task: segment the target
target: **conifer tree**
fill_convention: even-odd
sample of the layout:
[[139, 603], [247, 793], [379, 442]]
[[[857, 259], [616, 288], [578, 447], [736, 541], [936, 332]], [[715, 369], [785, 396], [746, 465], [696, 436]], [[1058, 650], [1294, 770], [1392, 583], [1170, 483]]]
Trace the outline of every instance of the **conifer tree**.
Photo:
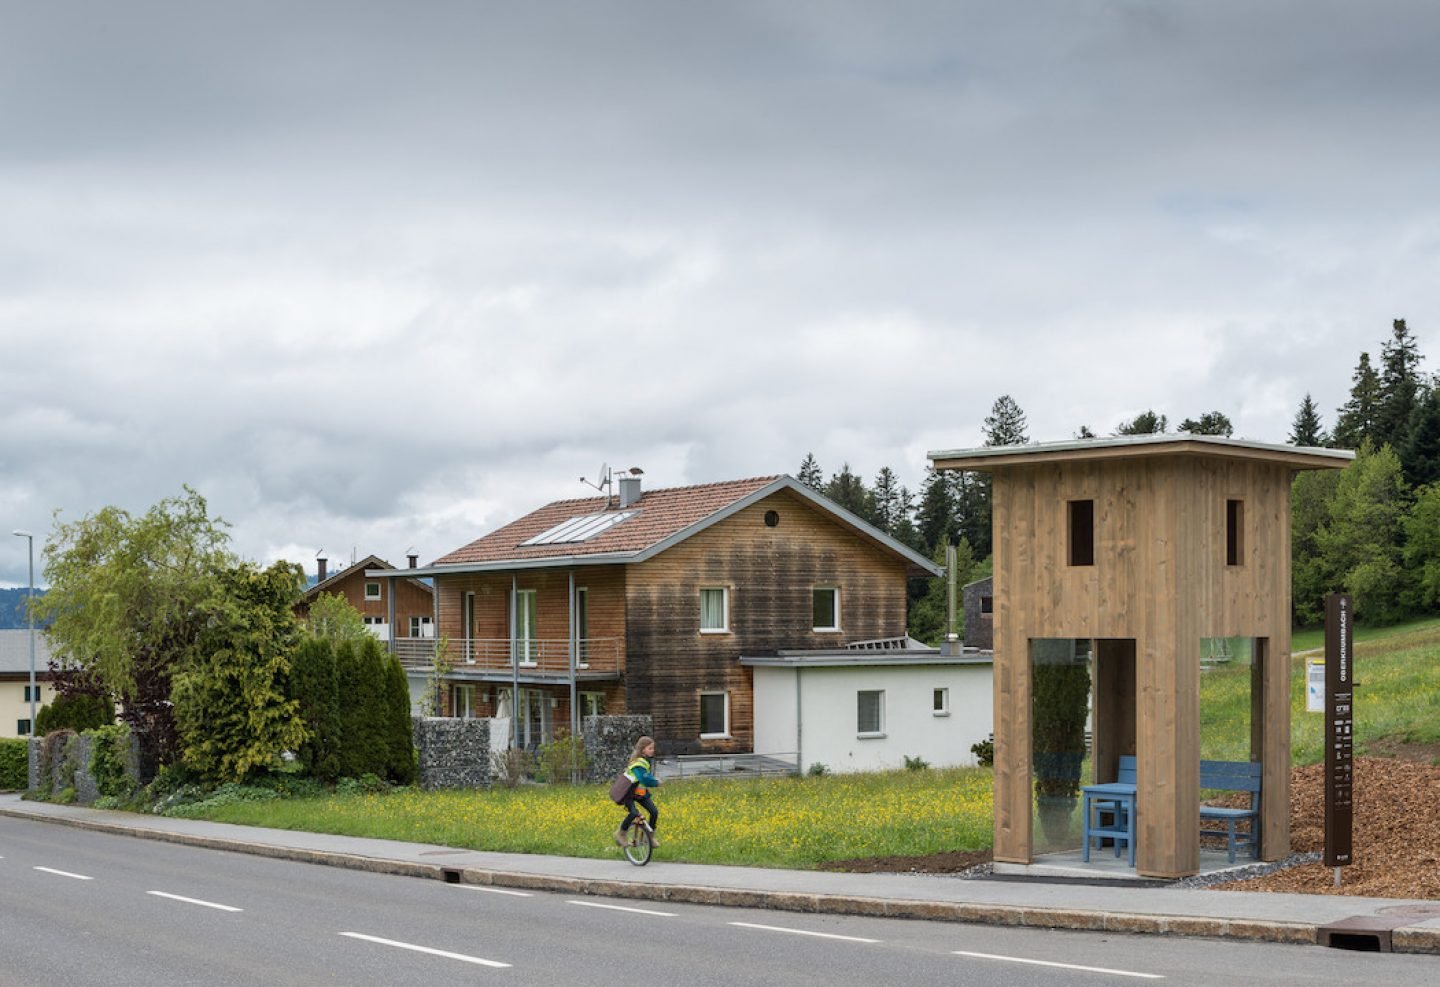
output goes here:
[[1148, 409], [1127, 422], [1122, 422], [1117, 428], [1115, 434], [1119, 436], [1123, 436], [1166, 433], [1168, 426], [1168, 417]]
[[1218, 411], [1211, 411], [1201, 415], [1198, 420], [1186, 418], [1178, 427], [1178, 431], [1198, 435], [1206, 435], [1228, 437], [1233, 434], [1233, 427], [1229, 417]]
[[1389, 443], [1396, 450], [1402, 450], [1407, 444], [1411, 420], [1421, 395], [1421, 385], [1418, 369], [1421, 358], [1417, 344], [1404, 319], [1395, 319], [1392, 324], [1392, 337], [1382, 347], [1375, 440], [1377, 445]]
[[842, 465], [841, 470], [833, 475], [823, 491], [825, 496], [844, 509], [867, 521], [873, 519], [873, 508], [871, 496], [861, 479], [854, 473], [847, 462]]
[[797, 479], [803, 484], [818, 493], [824, 493], [824, 480], [821, 468], [812, 453], [808, 451], [800, 467]]
[[900, 498], [901, 489], [898, 478], [892, 469], [885, 465], [876, 475], [871, 493], [872, 511], [875, 525], [888, 534], [894, 534], [902, 513]]
[[1309, 392], [1307, 392], [1293, 421], [1289, 441], [1292, 445], [1304, 447], [1324, 447], [1329, 439], [1324, 433], [1318, 409]]
[[1381, 396], [1379, 376], [1371, 365], [1368, 352], [1362, 352], [1352, 379], [1350, 398], [1337, 412], [1337, 420], [1332, 439], [1334, 446], [1339, 448], [1358, 449], [1367, 438], [1374, 438], [1378, 432], [1378, 418]]

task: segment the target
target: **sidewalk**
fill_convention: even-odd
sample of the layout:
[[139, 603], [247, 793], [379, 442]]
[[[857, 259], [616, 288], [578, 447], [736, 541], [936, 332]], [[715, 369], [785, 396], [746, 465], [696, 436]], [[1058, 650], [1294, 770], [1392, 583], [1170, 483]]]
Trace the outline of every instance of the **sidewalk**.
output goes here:
[[1358, 933], [1388, 935], [1394, 951], [1440, 954], [1440, 902], [1336, 896], [1253, 893], [1146, 887], [1100, 887], [1070, 884], [961, 879], [942, 875], [856, 874], [670, 863], [661, 854], [647, 867], [637, 868], [620, 859], [574, 858], [473, 851], [440, 846], [267, 829], [23, 801], [15, 794], [0, 796], [1, 815], [264, 856], [461, 883], [648, 900], [1046, 928], [1213, 937], [1310, 944], [1323, 941], [1322, 929], [1350, 918]]

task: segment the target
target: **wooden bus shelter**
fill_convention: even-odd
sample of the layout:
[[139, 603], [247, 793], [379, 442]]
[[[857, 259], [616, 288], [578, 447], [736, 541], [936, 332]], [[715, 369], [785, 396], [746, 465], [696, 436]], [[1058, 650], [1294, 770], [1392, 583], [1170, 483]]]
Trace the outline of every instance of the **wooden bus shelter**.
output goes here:
[[1251, 758], [1262, 763], [1259, 839], [1261, 859], [1276, 860], [1289, 854], [1291, 554], [1290, 490], [1298, 470], [1345, 468], [1353, 452], [1284, 446], [1206, 436], [1163, 434], [929, 453], [936, 469], [989, 472], [993, 481], [995, 798], [994, 857], [998, 862], [1033, 863], [1032, 649], [1042, 638], [1093, 642], [1094, 696], [1091, 757], [1095, 782], [1115, 782], [1119, 756], [1136, 755], [1136, 870], [1144, 876], [1186, 877], [1199, 871], [1200, 639], [1244, 637], [1253, 638]]

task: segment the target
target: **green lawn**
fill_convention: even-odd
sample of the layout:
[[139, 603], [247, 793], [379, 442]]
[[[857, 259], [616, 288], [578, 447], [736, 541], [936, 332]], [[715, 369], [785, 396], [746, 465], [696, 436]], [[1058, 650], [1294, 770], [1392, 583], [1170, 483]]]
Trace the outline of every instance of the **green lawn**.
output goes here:
[[[987, 769], [949, 769], [757, 780], [693, 779], [671, 782], [657, 791], [664, 859], [698, 862], [808, 869], [826, 861], [882, 855], [916, 855], [988, 848], [991, 843], [991, 772]], [[513, 789], [424, 792], [409, 788], [378, 795], [333, 795], [320, 798], [236, 803], [206, 811], [205, 817], [219, 821], [499, 851], [602, 857], [620, 854], [610, 839], [624, 812], [608, 800], [607, 786], [525, 786]]]
[[[1440, 650], [1440, 620], [1426, 620], [1380, 629], [1357, 628], [1355, 633], [1356, 753], [1364, 754], [1378, 742], [1434, 743], [1440, 740]], [[1202, 676], [1201, 713], [1202, 757], [1229, 760], [1249, 759], [1249, 666], [1240, 665], [1206, 671]], [[1305, 657], [1293, 657], [1291, 709], [1292, 762], [1298, 766], [1317, 762], [1324, 757], [1324, 714], [1305, 711]], [[1302, 635], [1295, 635], [1292, 651], [1303, 651]], [[1323, 647], [1322, 632], [1304, 632], [1317, 635], [1315, 647]]]

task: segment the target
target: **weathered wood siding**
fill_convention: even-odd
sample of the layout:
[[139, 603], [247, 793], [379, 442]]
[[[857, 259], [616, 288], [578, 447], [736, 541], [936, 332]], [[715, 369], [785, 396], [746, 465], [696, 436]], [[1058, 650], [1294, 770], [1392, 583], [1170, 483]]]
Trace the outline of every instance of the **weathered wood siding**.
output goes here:
[[[1026, 863], [1032, 856], [1029, 710], [1030, 698], [1029, 640], [1036, 638], [1134, 639], [1136, 646], [1135, 721], [1139, 794], [1138, 871], [1165, 877], [1194, 873], [1198, 866], [1199, 644], [1201, 637], [1245, 636], [1265, 639], [1263, 719], [1260, 729], [1265, 758], [1263, 857], [1274, 860], [1289, 853], [1288, 819], [1290, 467], [1266, 462], [1190, 456], [1013, 466], [994, 473], [996, 740], [995, 858]], [[1068, 501], [1094, 501], [1094, 566], [1069, 565]], [[1244, 556], [1242, 565], [1226, 565], [1226, 500], [1244, 501]]]
[[[752, 673], [738, 662], [741, 655], [773, 653], [781, 649], [838, 647], [852, 641], [901, 636], [906, 633], [906, 562], [848, 530], [784, 490], [753, 505], [630, 570], [627, 579], [627, 710], [652, 714], [662, 750], [668, 754], [751, 751], [754, 740]], [[700, 740], [699, 694], [710, 690], [730, 693], [730, 738]], [[729, 633], [700, 634], [700, 588], [713, 586], [729, 588]], [[813, 589], [825, 586], [840, 589], [840, 633], [813, 632]], [[765, 512], [774, 510], [780, 518], [775, 528], [765, 525]]]

